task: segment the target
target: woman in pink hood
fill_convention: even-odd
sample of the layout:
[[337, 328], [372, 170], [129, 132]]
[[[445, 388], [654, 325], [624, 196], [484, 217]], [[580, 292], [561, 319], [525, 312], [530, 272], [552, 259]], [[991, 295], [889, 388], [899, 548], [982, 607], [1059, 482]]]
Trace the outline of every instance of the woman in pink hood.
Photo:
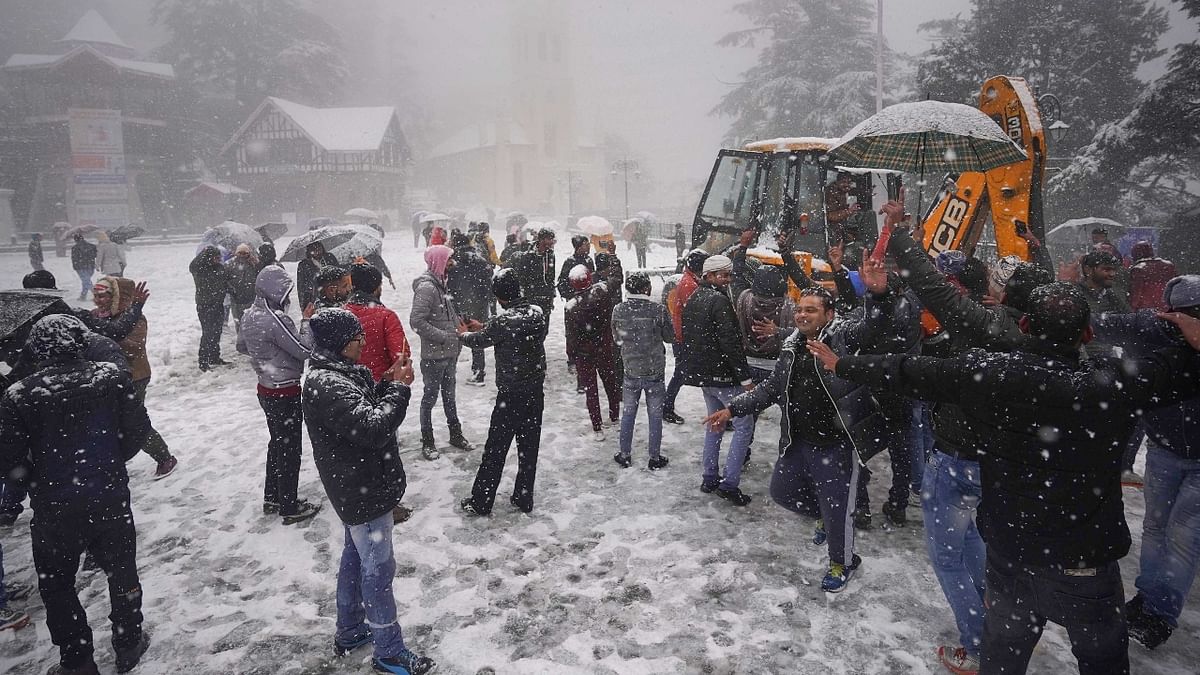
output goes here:
[[455, 403], [456, 363], [461, 347], [456, 328], [461, 320], [447, 291], [447, 270], [455, 264], [451, 257], [453, 249], [443, 245], [433, 245], [427, 248], [424, 257], [428, 270], [413, 281], [414, 296], [410, 316], [410, 326], [420, 337], [420, 366], [424, 390], [421, 402], [420, 415], [422, 435], [422, 455], [427, 461], [440, 457], [434, 438], [432, 420], [432, 410], [440, 392], [450, 435], [450, 445], [465, 450], [473, 450], [473, 446], [463, 435]]

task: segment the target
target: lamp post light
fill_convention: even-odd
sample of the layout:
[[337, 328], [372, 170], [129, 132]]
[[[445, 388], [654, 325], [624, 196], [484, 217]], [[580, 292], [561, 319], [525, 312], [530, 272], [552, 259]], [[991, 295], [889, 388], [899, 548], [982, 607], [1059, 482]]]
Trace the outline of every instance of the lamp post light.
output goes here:
[[1055, 121], [1047, 127], [1051, 140], [1055, 143], [1062, 141], [1069, 133], [1071, 125], [1060, 119]]
[[615, 178], [619, 172], [623, 175], [624, 191], [624, 207], [625, 219], [629, 220], [629, 193], [628, 195], [629, 172], [633, 170], [635, 180], [640, 177], [639, 165], [636, 161], [626, 158], [613, 163], [610, 175]]

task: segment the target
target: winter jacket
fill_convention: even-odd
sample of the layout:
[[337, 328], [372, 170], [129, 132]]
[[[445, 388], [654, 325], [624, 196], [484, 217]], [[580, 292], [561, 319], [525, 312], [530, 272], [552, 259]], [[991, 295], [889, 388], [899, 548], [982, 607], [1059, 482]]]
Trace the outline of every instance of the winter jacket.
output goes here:
[[1133, 310], [1154, 309], [1165, 311], [1167, 307], [1163, 300], [1163, 292], [1168, 281], [1178, 274], [1176, 267], [1171, 261], [1156, 257], [1140, 259], [1129, 268], [1130, 284], [1130, 305]]
[[[88, 332], [84, 337], [85, 346], [80, 356], [85, 360], [97, 363], [106, 363], [116, 366], [119, 371], [128, 376], [132, 377], [132, 370], [122, 348], [116, 341], [94, 332]], [[23, 348], [20, 352], [16, 361], [7, 377], [8, 382], [15, 382], [35, 374], [41, 366], [28, 348]]]
[[[148, 323], [142, 315], [134, 325], [133, 329], [122, 339], [118, 343], [129, 364], [132, 380], [136, 382], [150, 378], [152, 374], [146, 348], [148, 329]], [[118, 310], [116, 315], [102, 312], [97, 308], [91, 312], [94, 319], [101, 320], [109, 319], [128, 311], [132, 305], [132, 295], [135, 286], [133, 280], [120, 277], [107, 277], [113, 289], [110, 305]]]
[[303, 385], [303, 415], [313, 450], [313, 459], [332, 506], [343, 523], [350, 526], [362, 524], [392, 510], [400, 501], [406, 489], [406, 477], [395, 434], [405, 417], [410, 395], [409, 386], [389, 381], [375, 383], [368, 368], [348, 362], [344, 357], [319, 348], [313, 354]]
[[555, 293], [555, 258], [553, 249], [549, 250], [540, 255], [534, 247], [511, 258], [511, 266], [516, 272], [520, 281], [523, 296], [531, 302], [552, 306]]
[[414, 296], [410, 313], [410, 325], [420, 338], [420, 359], [427, 360], [456, 359], [461, 350], [461, 344], [456, 331], [460, 318], [443, 282], [427, 271], [413, 281]]
[[310, 356], [312, 342], [307, 320], [302, 321], [300, 332], [285, 310], [293, 284], [282, 266], [273, 265], [265, 268], [259, 273], [256, 283], [256, 298], [243, 315], [241, 329], [237, 339], [237, 350], [250, 356], [252, 365], [257, 375], [260, 388], [271, 390], [290, 388], [299, 386], [305, 360]]
[[[1115, 288], [1099, 289], [1092, 289], [1082, 282], [1074, 285], [1079, 289], [1086, 299], [1090, 308], [1092, 316], [1099, 316], [1105, 313], [1130, 313], [1132, 309], [1121, 294]], [[1102, 341], [1093, 339], [1082, 347], [1090, 359], [1115, 356], [1112, 345]]]
[[[803, 435], [803, 428], [793, 430], [790, 394], [794, 378], [800, 375], [798, 368], [807, 369], [806, 377], [822, 385], [805, 392], [806, 396], [827, 398], [833, 402], [841, 432], [847, 435], [861, 455], [869, 456], [875, 439], [883, 437], [880, 430], [883, 420], [876, 413], [877, 407], [868, 389], [859, 383], [835, 377], [817, 364], [806, 348], [806, 339], [800, 331], [794, 330], [783, 342], [770, 377], [756, 385], [754, 389], [734, 398], [727, 407], [734, 416], [761, 413], [773, 404], [779, 404], [781, 409], [779, 450], [781, 454], [791, 445], [794, 431]], [[893, 327], [895, 297], [891, 294], [877, 298], [869, 293], [863, 313], [850, 318], [837, 318], [825, 328], [819, 339], [840, 356], [854, 354], [870, 345], [882, 342]]]
[[455, 261], [455, 266], [447, 271], [447, 288], [455, 308], [461, 317], [483, 321], [487, 318], [488, 307], [491, 300], [490, 292], [492, 273], [492, 266], [472, 248], [456, 249], [452, 257]]
[[233, 303], [240, 305], [247, 305], [252, 304], [256, 296], [255, 287], [259, 266], [253, 261], [243, 261], [235, 257], [227, 261], [224, 266], [228, 274], [230, 283], [229, 294]]
[[307, 257], [298, 262], [297, 269], [296, 283], [299, 306], [301, 311], [316, 299], [315, 278], [322, 267], [329, 265], [337, 265], [338, 261], [331, 253], [327, 252], [320, 258], [319, 262]]
[[603, 282], [597, 282], [579, 293], [567, 303], [565, 311], [569, 318], [575, 343], [575, 349], [579, 352], [602, 355], [606, 359], [613, 359], [614, 346], [611, 320], [614, 307], [617, 303], [612, 292], [610, 285]]
[[0, 401], [0, 475], [7, 476], [20, 465], [28, 469], [32, 506], [39, 515], [60, 512], [94, 513], [127, 508], [130, 498], [125, 463], [138, 452], [151, 425], [144, 406], [133, 394], [133, 385], [128, 375], [112, 364], [92, 362], [76, 355], [52, 358], [39, 364], [40, 370], [8, 388]]
[[[1155, 349], [1184, 345], [1180, 331], [1172, 324], [1156, 317], [1154, 310], [1144, 310], [1136, 313], [1106, 314], [1092, 318], [1092, 325], [1097, 339], [1122, 348], [1129, 358], [1147, 358]], [[1143, 410], [1142, 419], [1147, 435], [1157, 444], [1184, 459], [1200, 461], [1200, 427], [1195, 420], [1200, 420], [1200, 397], [1192, 397], [1177, 404]]]
[[653, 301], [647, 296], [630, 294], [628, 298], [613, 308], [611, 319], [612, 335], [620, 351], [625, 376], [663, 380], [665, 373], [665, 352], [663, 343], [672, 344], [675, 338], [672, 322], [666, 307]]
[[[81, 308], [72, 308], [71, 313], [85, 323], [90, 330], [118, 342], [125, 339], [137, 326], [143, 316], [144, 302], [132, 302], [118, 314], [105, 317], [96, 315]], [[133, 286], [130, 281], [128, 293], [123, 297], [131, 299]]]
[[114, 242], [102, 240], [97, 247], [96, 260], [96, 266], [99, 271], [106, 275], [118, 276], [122, 274], [126, 264], [126, 259], [125, 254], [121, 247]]
[[749, 384], [752, 380], [742, 345], [742, 337], [734, 307], [726, 292], [702, 281], [684, 307], [682, 317], [683, 345], [683, 381], [685, 385], [701, 387], [729, 387]]
[[682, 313], [688, 300], [698, 287], [700, 280], [691, 270], [685, 269], [671, 294], [663, 300], [672, 319], [676, 344], [683, 344]]
[[577, 294], [570, 282], [570, 273], [573, 268], [578, 265], [582, 265], [586, 267], [590, 273], [595, 273], [595, 266], [591, 257], [586, 255], [582, 256], [573, 255], [564, 260], [558, 275], [557, 280], [556, 288], [560, 297], [565, 301], [569, 300]]
[[96, 266], [97, 247], [86, 240], [79, 240], [73, 245], [71, 251], [72, 266], [74, 270], [94, 271]]
[[216, 249], [212, 247], [204, 247], [190, 263], [189, 270], [193, 277], [195, 286], [195, 301], [197, 308], [206, 307], [214, 307], [223, 305], [225, 295], [230, 291], [231, 280], [228, 272], [219, 261], [219, 254], [213, 255]]
[[[737, 301], [736, 310], [747, 360], [750, 365], [764, 369], [772, 369], [781, 348], [783, 340], [794, 330], [794, 309], [787, 297], [770, 297], [757, 295], [752, 287], [742, 292]], [[780, 330], [770, 336], [757, 336], [752, 329], [754, 322], [768, 320], [776, 324]]]
[[41, 242], [39, 241], [31, 241], [28, 246], [28, 254], [31, 264], [40, 264], [44, 262], [44, 255]]
[[876, 387], [887, 387], [924, 400], [958, 402], [979, 434], [982, 495], [977, 525], [987, 545], [1009, 559], [1036, 566], [1058, 568], [1093, 568], [1121, 559], [1129, 550], [1130, 538], [1124, 515], [1120, 479], [1122, 456], [1139, 408], [1168, 405], [1200, 393], [1200, 353], [1180, 348], [1161, 350], [1148, 359], [1123, 363], [1117, 359], [1099, 359], [1082, 366], [1076, 350], [1055, 353], [1028, 337], [1013, 354], [998, 354], [972, 349], [952, 359], [905, 356], [856, 356], [840, 359], [835, 370], [839, 377]]
[[375, 381], [379, 381], [384, 373], [394, 364], [401, 354], [411, 355], [411, 349], [400, 320], [394, 311], [384, 305], [371, 294], [354, 291], [344, 307], [359, 319], [364, 332], [365, 340], [358, 363], [366, 367], [370, 370]]
[[464, 333], [459, 338], [463, 344], [472, 349], [495, 346], [496, 374], [496, 383], [498, 391], [516, 391], [542, 386], [546, 369], [546, 363], [543, 337], [547, 329], [547, 319], [541, 308], [522, 298], [488, 321], [480, 331]]

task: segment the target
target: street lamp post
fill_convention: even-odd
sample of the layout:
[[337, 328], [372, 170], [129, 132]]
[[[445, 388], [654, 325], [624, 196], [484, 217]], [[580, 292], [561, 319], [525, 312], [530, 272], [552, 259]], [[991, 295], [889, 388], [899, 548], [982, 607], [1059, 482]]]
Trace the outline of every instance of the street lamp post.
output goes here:
[[620, 171], [623, 175], [624, 189], [624, 207], [625, 219], [629, 220], [629, 193], [628, 195], [629, 172], [633, 170], [635, 179], [640, 176], [639, 167], [637, 161], [626, 159], [615, 161], [609, 174], [615, 178]]
[[561, 187], [565, 187], [567, 191], [568, 205], [568, 218], [574, 218], [574, 192], [582, 187], [582, 178], [579, 173], [569, 168], [566, 171], [566, 175], [565, 179], [561, 176], [556, 180]]

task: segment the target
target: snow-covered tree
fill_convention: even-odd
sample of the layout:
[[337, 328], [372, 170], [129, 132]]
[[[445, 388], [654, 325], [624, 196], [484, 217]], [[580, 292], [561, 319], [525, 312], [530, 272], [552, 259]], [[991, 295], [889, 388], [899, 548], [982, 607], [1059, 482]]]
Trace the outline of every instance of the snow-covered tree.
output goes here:
[[[976, 104], [981, 82], [994, 75], [1023, 76], [1039, 94], [1053, 93], [1060, 99], [1077, 143], [1106, 123], [1123, 118], [1145, 85], [1135, 75], [1140, 64], [1162, 55], [1157, 40], [1167, 27], [1166, 10], [1145, 0], [973, 0], [973, 14], [968, 20], [942, 20], [921, 27], [944, 38], [920, 60], [917, 78], [919, 92], [932, 98]], [[1055, 153], [1070, 149], [1061, 147]]]
[[[734, 8], [750, 20], [752, 27], [727, 34], [717, 44], [732, 47], [762, 47], [757, 63], [743, 74], [741, 83], [725, 95], [711, 113], [735, 118], [726, 140], [806, 135], [838, 136], [874, 113], [875, 69], [874, 4], [863, 0], [745, 0]], [[905, 79], [897, 69], [894, 56], [889, 50], [885, 56], [885, 104], [894, 100], [898, 92], [904, 91]]]
[[[1178, 207], [1195, 202], [1196, 196], [1179, 190], [1196, 177], [1196, 158], [1200, 153], [1200, 41], [1177, 45], [1168, 64], [1168, 71], [1133, 99], [1132, 110], [1120, 120], [1103, 125], [1067, 168], [1048, 182], [1048, 197], [1054, 205], [1053, 215], [1057, 220], [1082, 215], [1101, 215], [1114, 212], [1118, 204], [1131, 211], [1140, 203], [1170, 213], [1172, 201], [1179, 200]], [[1180, 0], [1181, 4], [1192, 19], [1200, 21], [1200, 0]]]
[[314, 104], [329, 103], [336, 99], [347, 73], [339, 51], [337, 33], [330, 25], [297, 0], [158, 0], [153, 13], [153, 19], [170, 30], [172, 39], [161, 49], [162, 58], [175, 64], [182, 78], [191, 83], [214, 92], [231, 94], [242, 106], [255, 106], [265, 95], [276, 95]]

